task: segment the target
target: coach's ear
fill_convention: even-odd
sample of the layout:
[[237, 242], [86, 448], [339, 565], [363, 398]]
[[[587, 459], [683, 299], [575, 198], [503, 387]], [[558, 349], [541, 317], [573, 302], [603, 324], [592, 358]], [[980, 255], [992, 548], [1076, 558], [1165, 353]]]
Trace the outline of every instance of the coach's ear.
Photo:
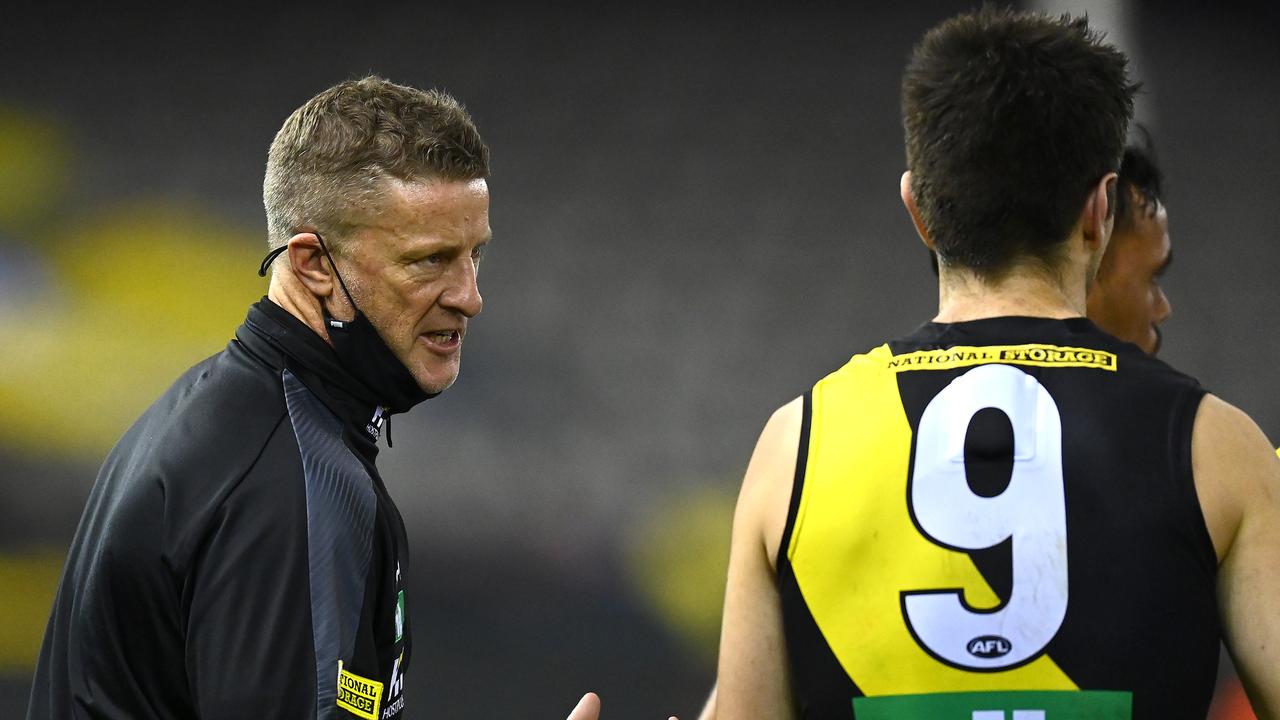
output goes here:
[[308, 232], [301, 232], [291, 237], [288, 242], [287, 258], [293, 273], [307, 290], [319, 299], [328, 298], [334, 291], [334, 278], [331, 267], [315, 234]]
[[912, 175], [910, 170], [903, 172], [900, 182], [900, 196], [914, 224], [920, 238], [929, 250], [936, 252], [936, 249], [927, 229], [921, 218], [912, 190], [911, 179]]

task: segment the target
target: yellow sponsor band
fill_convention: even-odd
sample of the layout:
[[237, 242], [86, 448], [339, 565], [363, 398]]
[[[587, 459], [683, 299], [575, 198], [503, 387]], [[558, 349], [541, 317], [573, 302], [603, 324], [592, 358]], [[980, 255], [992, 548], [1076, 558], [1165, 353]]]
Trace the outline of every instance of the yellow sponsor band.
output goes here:
[[896, 372], [916, 370], [943, 370], [992, 363], [1044, 367], [1077, 367], [1101, 369], [1114, 372], [1117, 368], [1117, 357], [1112, 353], [1095, 349], [1039, 344], [988, 346], [956, 346], [946, 349], [918, 351], [891, 357], [887, 362], [886, 368]]
[[367, 720], [377, 720], [383, 688], [383, 683], [359, 676], [344, 669], [342, 661], [339, 660], [338, 669], [337, 705]]

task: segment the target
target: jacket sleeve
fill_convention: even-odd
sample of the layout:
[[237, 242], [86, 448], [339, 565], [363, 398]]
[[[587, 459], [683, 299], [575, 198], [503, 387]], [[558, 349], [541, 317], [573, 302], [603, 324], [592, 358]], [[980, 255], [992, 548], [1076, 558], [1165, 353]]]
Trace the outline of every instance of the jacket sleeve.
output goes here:
[[187, 675], [196, 716], [204, 720], [230, 720], [249, 717], [309, 720], [317, 718], [317, 681], [310, 596], [306, 498], [302, 465], [289, 422], [281, 422], [252, 469], [222, 501], [191, 564], [184, 592]]

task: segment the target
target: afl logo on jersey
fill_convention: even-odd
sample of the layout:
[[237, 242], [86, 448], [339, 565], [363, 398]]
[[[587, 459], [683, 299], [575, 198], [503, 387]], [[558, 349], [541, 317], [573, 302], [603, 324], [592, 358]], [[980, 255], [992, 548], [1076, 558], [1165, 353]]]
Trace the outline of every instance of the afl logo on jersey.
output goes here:
[[985, 635], [973, 639], [966, 645], [969, 653], [977, 657], [987, 659], [1001, 657], [1009, 653], [1012, 649], [1010, 641], [1003, 637], [994, 635]]

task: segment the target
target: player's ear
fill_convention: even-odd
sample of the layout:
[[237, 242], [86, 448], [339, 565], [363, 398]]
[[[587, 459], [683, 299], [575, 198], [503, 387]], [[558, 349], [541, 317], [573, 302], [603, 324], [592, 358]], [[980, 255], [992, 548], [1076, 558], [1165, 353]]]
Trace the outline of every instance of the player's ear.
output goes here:
[[1114, 222], [1115, 197], [1118, 179], [1118, 174], [1112, 171], [1099, 180], [1091, 190], [1081, 211], [1080, 223], [1086, 248], [1091, 252], [1103, 252], [1110, 238]]
[[911, 180], [912, 175], [909, 169], [902, 174], [900, 182], [900, 196], [914, 224], [919, 236], [927, 248], [931, 251], [935, 251], [934, 244], [918, 210], [912, 189]]
[[333, 293], [335, 284], [332, 270], [315, 234], [304, 232], [293, 235], [288, 242], [287, 254], [293, 274], [312, 294], [320, 298], [326, 298]]

